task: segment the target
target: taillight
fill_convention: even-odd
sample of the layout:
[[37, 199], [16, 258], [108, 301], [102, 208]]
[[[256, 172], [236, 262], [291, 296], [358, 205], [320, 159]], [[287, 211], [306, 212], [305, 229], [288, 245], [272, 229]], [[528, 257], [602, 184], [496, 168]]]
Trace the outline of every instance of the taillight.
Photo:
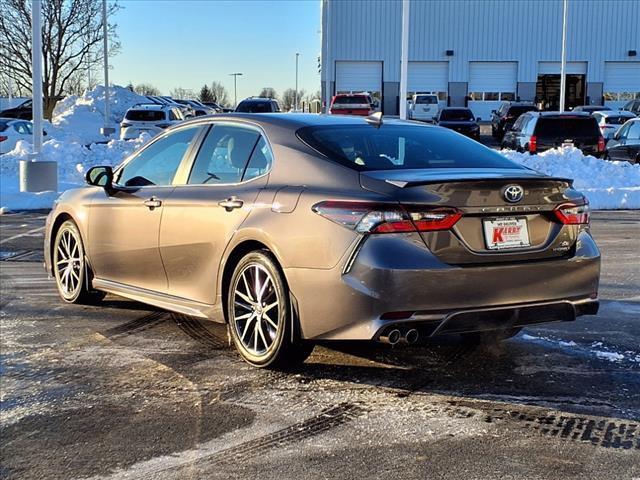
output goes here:
[[598, 152], [604, 152], [605, 148], [605, 142], [603, 137], [601, 135], [598, 140], [598, 144], [597, 148]]
[[325, 201], [317, 204], [313, 207], [313, 211], [334, 222], [361, 233], [393, 233], [447, 230], [451, 228], [463, 215], [455, 208], [429, 207], [417, 205], [402, 206], [395, 204], [391, 204], [349, 201]]
[[557, 218], [565, 225], [576, 225], [589, 224], [590, 218], [590, 209], [587, 201], [585, 198], [585, 203], [581, 205], [577, 205], [573, 203], [562, 204], [555, 209], [554, 212]]
[[0, 142], [6, 141], [9, 138], [6, 136], [0, 136]]
[[534, 135], [532, 135], [529, 140], [529, 152], [532, 153], [536, 153], [537, 149], [537, 137]]

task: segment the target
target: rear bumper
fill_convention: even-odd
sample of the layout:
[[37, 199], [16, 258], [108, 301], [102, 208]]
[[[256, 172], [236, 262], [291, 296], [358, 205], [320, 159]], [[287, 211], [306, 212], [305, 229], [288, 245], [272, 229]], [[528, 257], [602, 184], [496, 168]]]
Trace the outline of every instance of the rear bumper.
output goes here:
[[539, 261], [461, 267], [444, 264], [428, 250], [422, 241], [413, 234], [399, 234], [370, 237], [358, 246], [355, 253], [350, 253], [335, 270], [286, 269], [285, 274], [297, 303], [303, 337], [309, 339], [374, 340], [391, 325], [405, 324], [430, 329], [430, 335], [511, 327], [526, 324], [572, 320], [578, 316], [597, 312], [597, 296], [600, 268], [600, 253], [588, 232], [580, 232], [574, 257]]

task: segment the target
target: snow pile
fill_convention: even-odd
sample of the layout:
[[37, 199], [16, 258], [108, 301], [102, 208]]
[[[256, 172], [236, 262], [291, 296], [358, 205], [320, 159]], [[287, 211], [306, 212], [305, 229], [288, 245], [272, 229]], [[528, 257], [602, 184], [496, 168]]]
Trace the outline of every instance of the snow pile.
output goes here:
[[584, 156], [578, 148], [564, 148], [551, 150], [535, 155], [507, 150], [500, 151], [504, 156], [515, 162], [545, 174], [573, 179], [575, 188], [586, 195], [589, 200], [592, 209], [640, 209], [640, 164], [632, 164], [627, 162], [607, 161], [590, 156]]
[[[103, 141], [104, 137], [100, 134], [100, 130], [104, 125], [105, 97], [105, 87], [99, 85], [90, 91], [86, 91], [82, 96], [69, 96], [57, 103], [53, 113], [52, 121], [54, 128], [52, 132], [48, 132], [52, 137], [69, 142], [75, 142], [87, 145], [96, 142]], [[137, 103], [150, 103], [147, 98], [130, 91], [126, 88], [112, 85], [109, 89], [110, 125], [116, 129], [115, 137], [119, 136], [119, 125], [128, 109]]]
[[107, 143], [85, 146], [79, 143], [50, 139], [43, 144], [42, 159], [53, 160], [58, 163], [58, 192], [28, 193], [19, 191], [19, 161], [29, 159], [32, 149], [32, 144], [22, 141], [18, 142], [14, 150], [0, 157], [0, 207], [3, 211], [37, 209], [49, 209], [60, 192], [80, 186], [84, 183], [84, 174], [90, 167], [98, 165], [109, 165], [114, 166], [120, 163], [123, 159], [149, 140], [149, 135], [144, 135], [137, 139], [130, 141], [112, 140]]

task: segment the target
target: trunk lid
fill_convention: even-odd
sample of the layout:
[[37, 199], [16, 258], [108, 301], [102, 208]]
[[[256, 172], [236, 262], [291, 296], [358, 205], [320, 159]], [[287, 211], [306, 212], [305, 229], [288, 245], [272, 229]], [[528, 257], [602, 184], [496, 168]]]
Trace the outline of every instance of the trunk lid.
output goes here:
[[[445, 263], [463, 265], [534, 260], [558, 257], [570, 254], [574, 247], [578, 231], [576, 226], [563, 225], [557, 218], [554, 211], [558, 205], [582, 200], [582, 195], [572, 189], [570, 179], [549, 177], [527, 169], [434, 169], [361, 172], [361, 184], [363, 188], [385, 194], [405, 205], [425, 205], [439, 207], [454, 207], [464, 214], [451, 230], [420, 233], [421, 237], [430, 250]], [[499, 239], [506, 226], [508, 233], [513, 228], [522, 229], [518, 234], [526, 241], [515, 248], [509, 241], [502, 246], [492, 245], [497, 230]], [[505, 194], [507, 188], [514, 185], [523, 188], [523, 198], [517, 202], [507, 201]]]

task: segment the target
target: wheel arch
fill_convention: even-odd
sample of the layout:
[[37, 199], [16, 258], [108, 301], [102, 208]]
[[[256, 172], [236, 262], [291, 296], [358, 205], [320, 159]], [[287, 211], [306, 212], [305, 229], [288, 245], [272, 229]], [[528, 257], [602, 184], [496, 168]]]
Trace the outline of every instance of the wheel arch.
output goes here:
[[47, 250], [49, 257], [51, 260], [49, 267], [49, 273], [53, 274], [53, 263], [54, 253], [53, 251], [57, 234], [62, 224], [68, 220], [72, 221], [77, 225], [76, 221], [70, 213], [63, 211], [58, 214], [55, 218], [52, 224], [49, 237], [48, 245], [46, 245]]

